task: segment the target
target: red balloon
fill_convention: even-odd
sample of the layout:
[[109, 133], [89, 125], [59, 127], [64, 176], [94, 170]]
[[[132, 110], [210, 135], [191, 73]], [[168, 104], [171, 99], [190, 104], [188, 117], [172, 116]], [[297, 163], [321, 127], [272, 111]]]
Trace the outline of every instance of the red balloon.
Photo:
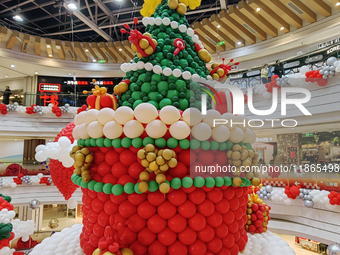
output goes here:
[[178, 207], [178, 213], [184, 217], [185, 218], [191, 218], [196, 212], [196, 207], [191, 201], [187, 200], [186, 202]]
[[205, 217], [201, 214], [200, 213], [196, 213], [193, 217], [188, 220], [188, 224], [192, 229], [196, 231], [199, 231], [203, 230], [206, 225], [207, 221]]
[[207, 217], [211, 215], [215, 210], [215, 207], [213, 203], [209, 200], [205, 200], [203, 203], [197, 206], [197, 211], [203, 215], [203, 216]]
[[98, 216], [97, 221], [98, 219], [98, 223], [103, 227], [106, 227], [109, 223], [109, 217], [103, 210]]
[[187, 166], [182, 163], [183, 162], [178, 162], [176, 166], [177, 167], [172, 168], [167, 171], [167, 175], [168, 174], [173, 177], [177, 177], [181, 179], [185, 177], [187, 175], [188, 171], [188, 170]]
[[230, 208], [232, 211], [236, 211], [239, 207], [239, 200], [235, 197], [230, 200], [229, 201]]
[[186, 245], [190, 245], [194, 243], [197, 239], [197, 232], [190, 228], [191, 227], [186, 227], [185, 230], [178, 234], [178, 238], [182, 243]]
[[98, 174], [103, 177], [104, 176], [111, 173], [111, 166], [110, 166], [105, 162], [103, 162], [99, 164], [97, 170]]
[[228, 225], [228, 228], [229, 232], [233, 234], [237, 232], [238, 230], [238, 226], [239, 228], [237, 221], [233, 221], [232, 223]]
[[162, 217], [157, 214], [155, 214], [147, 221], [147, 225], [150, 231], [152, 231], [154, 233], [158, 233], [162, 232], [165, 228], [167, 224], [166, 220], [162, 218]]
[[228, 112], [228, 106], [225, 104], [221, 104], [223, 105], [219, 104], [215, 107], [215, 111], [216, 109], [220, 114], [224, 114], [224, 113]]
[[132, 193], [134, 194], [128, 194], [128, 199], [130, 203], [137, 206], [146, 200], [146, 195], [145, 193], [141, 194]]
[[138, 241], [143, 245], [148, 246], [155, 241], [156, 237], [156, 234], [152, 232], [147, 228], [145, 228], [139, 232], [138, 235]]
[[217, 254], [222, 248], [222, 242], [220, 238], [216, 237], [214, 237], [213, 240], [211, 240], [208, 244], [207, 242], [207, 246], [208, 250], [215, 254]]
[[88, 106], [92, 108], [95, 108], [96, 96], [92, 95], [91, 95], [87, 97], [86, 101]]
[[189, 194], [193, 192], [193, 191], [197, 189], [196, 188], [193, 184], [190, 188], [184, 188], [183, 185], [180, 189], [186, 193]]
[[88, 220], [92, 223], [96, 223], [97, 221], [98, 214], [91, 209], [88, 213]]
[[233, 235], [236, 243], [240, 238], [241, 236], [240, 231], [236, 231], [234, 234], [233, 232]]
[[157, 211], [160, 216], [164, 219], [169, 219], [175, 215], [176, 213], [176, 207], [168, 201], [165, 201], [164, 203], [159, 206], [158, 205]]
[[111, 174], [112, 172], [113, 176], [117, 178], [117, 179], [124, 175], [127, 175], [128, 173], [128, 168], [120, 162], [118, 162], [114, 164], [111, 169]]
[[106, 183], [110, 183], [114, 185], [117, 184], [117, 178], [115, 178], [112, 174], [108, 174], [106, 175], [102, 178], [102, 182], [106, 184]]
[[150, 204], [150, 202], [146, 201], [143, 202], [143, 203], [138, 206], [137, 211], [139, 216], [144, 219], [148, 219], [153, 215], [156, 213], [156, 207]]
[[219, 212], [215, 211], [213, 214], [206, 219], [208, 224], [214, 228], [215, 228], [221, 225], [222, 221], [222, 216]]
[[130, 182], [134, 184], [136, 184], [136, 180], [131, 177], [131, 176], [128, 175], [124, 175], [122, 176], [117, 180], [117, 184], [120, 184], [124, 186], [126, 184]]
[[106, 154], [107, 153], [111, 150], [113, 149], [109, 147], [99, 147], [99, 149], [102, 153]]
[[97, 247], [98, 245], [99, 237], [94, 234], [91, 234], [89, 239], [89, 243], [94, 247]]
[[178, 154], [178, 160], [184, 164], [184, 165], [188, 167], [189, 166], [190, 166], [191, 157], [194, 155], [196, 156], [196, 154], [189, 149], [185, 150], [182, 151], [182, 152]]
[[113, 203], [120, 205], [122, 202], [127, 200], [127, 195], [128, 194], [124, 193], [118, 196], [114, 195], [115, 194], [110, 194], [110, 198]]
[[228, 160], [226, 156], [225, 151], [214, 151], [214, 155], [215, 159], [216, 160], [218, 164], [222, 165], [226, 165], [228, 162]]
[[113, 106], [113, 99], [108, 95], [104, 95], [100, 97], [100, 107], [103, 108], [112, 108]]
[[105, 154], [100, 151], [98, 151], [94, 153], [94, 162], [97, 166], [98, 165], [103, 162], [105, 161]]
[[161, 243], [157, 240], [151, 244], [148, 248], [149, 255], [165, 255], [167, 252], [167, 247], [166, 247]]
[[195, 204], [195, 205], [199, 205], [205, 201], [206, 197], [206, 195], [204, 191], [200, 189], [196, 189], [196, 190], [189, 194], [188, 195], [189, 200]]
[[178, 214], [175, 215], [175, 216], [168, 220], [168, 226], [173, 232], [178, 233], [182, 232], [186, 227], [187, 226], [187, 222], [185, 218], [182, 216]]
[[228, 232], [228, 228], [226, 224], [222, 223], [221, 224], [221, 225], [216, 228], [215, 229], [216, 236], [222, 239], [227, 236]]
[[108, 165], [112, 166], [119, 161], [119, 154], [115, 151], [113, 149], [109, 151], [105, 154], [105, 161]]
[[100, 201], [104, 202], [104, 203], [110, 199], [110, 196], [109, 195], [104, 193], [105, 192], [99, 192], [101, 193], [97, 193], [97, 196]]
[[162, 194], [158, 189], [156, 192], [152, 192], [148, 193], [147, 198], [150, 203], [151, 204], [155, 206], [158, 206], [162, 204], [166, 199], [164, 195], [165, 194]]
[[110, 200], [106, 202], [104, 206], [104, 210], [106, 214], [107, 213], [109, 215], [113, 215], [118, 212], [118, 205], [115, 204]]
[[119, 207], [119, 212], [123, 217], [128, 218], [135, 214], [136, 214], [137, 210], [137, 207], [129, 202], [130, 201], [124, 201]]
[[83, 247], [83, 250], [85, 254], [92, 254], [96, 248], [93, 246], [88, 242], [86, 242]]
[[180, 189], [176, 189], [178, 190], [173, 190], [172, 192], [168, 194], [168, 199], [173, 205], [178, 206], [182, 205], [187, 199], [187, 194], [183, 191]]
[[205, 255], [207, 250], [206, 244], [199, 240], [196, 240], [195, 243], [189, 246], [189, 254], [194, 255]]
[[94, 199], [92, 202], [92, 209], [97, 213], [99, 213], [103, 211], [104, 207], [104, 203], [98, 199]]
[[128, 149], [124, 150], [124, 151], [120, 153], [119, 157], [119, 161], [126, 166], [130, 166], [133, 163], [137, 161], [137, 155]]
[[206, 243], [210, 241], [214, 238], [215, 234], [215, 232], [213, 228], [209, 225], [207, 224], [204, 229], [198, 232], [198, 238], [202, 241]]
[[131, 230], [135, 232], [139, 232], [140, 231], [144, 228], [145, 228], [146, 224], [146, 220], [141, 218], [138, 214], [135, 214], [129, 218], [126, 222], [126, 223]]
[[216, 211], [217, 211], [223, 215], [224, 214], [228, 212], [230, 207], [228, 200], [227, 201], [224, 197], [220, 202], [216, 203], [215, 206]]
[[177, 238], [177, 234], [171, 230], [167, 227], [160, 233], [157, 236], [158, 239], [163, 245], [168, 246], [172, 245], [176, 240]]
[[240, 251], [238, 245], [236, 244], [234, 244], [232, 248], [230, 250], [231, 255], [238, 255], [239, 251]]
[[212, 151], [203, 151], [205, 150], [202, 151], [197, 155], [198, 159], [202, 164], [206, 166], [211, 165], [214, 160], [214, 155]]
[[231, 187], [229, 187], [223, 191], [224, 198], [228, 200], [228, 201], [232, 199], [235, 195], [235, 189]]
[[235, 241], [234, 237], [230, 232], [226, 237], [222, 239], [222, 243], [223, 247], [229, 248], [229, 249], [234, 245]]
[[122, 243], [124, 243], [124, 245], [129, 245], [133, 243], [137, 238], [137, 233], [132, 231], [132, 230], [128, 228], [124, 228], [122, 235], [120, 237]]
[[240, 251], [243, 251], [245, 249], [246, 245], [246, 240], [242, 237], [240, 237], [240, 239], [237, 243], [238, 246]]
[[172, 244], [172, 245], [168, 247], [168, 251], [169, 255], [186, 255], [188, 254], [188, 250], [187, 246], [186, 246], [182, 243], [180, 241], [176, 241], [176, 242]]
[[136, 162], [133, 163], [133, 164], [129, 166], [128, 170], [128, 174], [133, 178], [137, 180], [139, 179], [139, 174], [145, 170], [145, 169], [140, 163]]
[[134, 243], [133, 242], [129, 248], [132, 250], [134, 255], [143, 255], [147, 254], [147, 250], [146, 246], [142, 245], [137, 239]]

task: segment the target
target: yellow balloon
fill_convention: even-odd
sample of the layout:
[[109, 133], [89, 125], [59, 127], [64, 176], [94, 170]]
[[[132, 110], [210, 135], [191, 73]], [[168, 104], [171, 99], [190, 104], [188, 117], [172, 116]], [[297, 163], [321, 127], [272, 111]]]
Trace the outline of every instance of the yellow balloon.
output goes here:
[[145, 39], [141, 39], [139, 42], [139, 46], [143, 49], [144, 49], [148, 48], [149, 44], [149, 42]]
[[149, 46], [144, 50], [146, 54], [150, 55], [154, 53], [154, 51], [152, 47], [150, 46], [152, 45]]
[[102, 251], [98, 248], [91, 254], [94, 255], [99, 255], [101, 252]]
[[124, 248], [120, 250], [121, 254], [124, 255], [134, 255], [132, 251], [131, 250], [127, 248]]

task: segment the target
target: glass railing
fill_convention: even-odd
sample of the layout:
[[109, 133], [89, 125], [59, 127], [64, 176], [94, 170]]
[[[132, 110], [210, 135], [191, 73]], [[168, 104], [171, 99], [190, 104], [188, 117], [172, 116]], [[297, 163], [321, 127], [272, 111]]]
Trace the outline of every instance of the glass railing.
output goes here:
[[18, 176], [19, 174], [28, 175], [36, 175], [40, 173], [45, 174], [43, 175], [48, 175], [50, 174], [49, 169], [48, 162], [38, 162], [32, 159], [33, 160], [25, 160], [25, 162], [21, 161], [22, 162], [12, 162], [1, 160], [0, 161], [0, 175], [1, 177], [12, 176]]

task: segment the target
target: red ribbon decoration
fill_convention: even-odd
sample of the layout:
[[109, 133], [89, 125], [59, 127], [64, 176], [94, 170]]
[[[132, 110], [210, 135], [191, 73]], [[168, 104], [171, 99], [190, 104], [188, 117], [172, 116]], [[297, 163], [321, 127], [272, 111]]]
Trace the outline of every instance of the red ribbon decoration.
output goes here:
[[173, 44], [176, 48], [176, 49], [174, 53], [175, 57], [179, 52], [180, 50], [184, 50], [185, 48], [185, 43], [182, 39], [178, 38], [174, 40]]

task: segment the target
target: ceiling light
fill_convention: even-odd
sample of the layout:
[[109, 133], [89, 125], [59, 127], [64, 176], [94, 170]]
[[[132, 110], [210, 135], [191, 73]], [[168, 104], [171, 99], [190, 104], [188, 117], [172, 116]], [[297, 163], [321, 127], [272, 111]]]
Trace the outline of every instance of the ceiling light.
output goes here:
[[115, 2], [123, 2], [123, 0], [115, 0]]
[[22, 22], [23, 20], [21, 16], [20, 15], [17, 15], [13, 16], [13, 18], [15, 21]]
[[85, 52], [88, 52], [90, 50], [86, 49], [85, 48]]
[[256, 10], [258, 13], [261, 9], [262, 8], [257, 8]]
[[73, 3], [70, 3], [66, 6], [71, 10], [77, 10], [77, 6]]
[[236, 43], [239, 45], [241, 45], [243, 43], [240, 41]]
[[336, 6], [340, 6], [340, 2], [338, 2], [337, 1]]
[[119, 47], [119, 51], [122, 51], [121, 47], [120, 49]]
[[47, 48], [51, 48], [51, 46], [49, 45], [47, 45]]
[[6, 78], [8, 78], [7, 74], [5, 77]]
[[73, 74], [69, 73], [68, 75], [71, 76]]
[[13, 64], [11, 64], [11, 68], [15, 68], [15, 65]]
[[286, 28], [282, 27], [280, 29], [281, 31], [285, 29]]
[[222, 26], [218, 25], [217, 24], [217, 28], [220, 28]]
[[94, 58], [93, 61], [93, 62], [97, 62]]
[[37, 75], [38, 73], [36, 70], [35, 74]]
[[50, 55], [49, 53], [49, 57], [52, 57], [51, 53]]

